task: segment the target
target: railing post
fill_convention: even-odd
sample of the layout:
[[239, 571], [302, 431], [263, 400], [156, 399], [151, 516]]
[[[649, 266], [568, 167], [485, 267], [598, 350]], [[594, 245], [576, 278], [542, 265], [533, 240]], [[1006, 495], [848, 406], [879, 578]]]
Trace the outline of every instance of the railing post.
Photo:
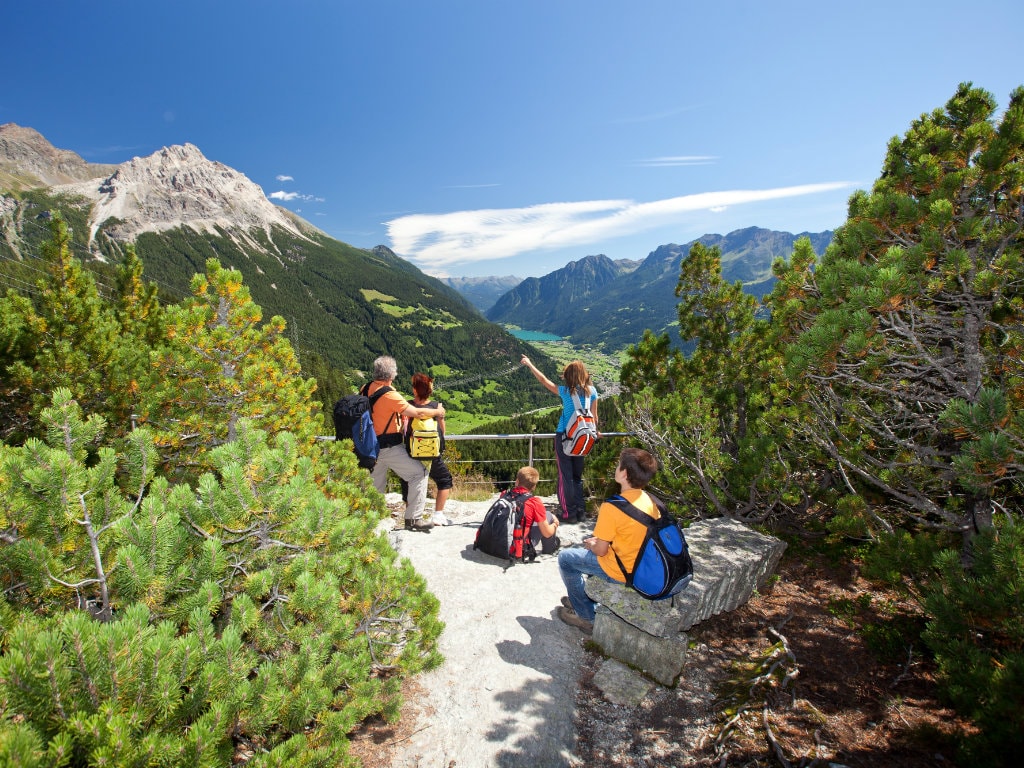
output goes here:
[[528, 462], [528, 466], [533, 467], [533, 459], [534, 453], [533, 449], [534, 445], [534, 437], [533, 433], [530, 434], [529, 445]]

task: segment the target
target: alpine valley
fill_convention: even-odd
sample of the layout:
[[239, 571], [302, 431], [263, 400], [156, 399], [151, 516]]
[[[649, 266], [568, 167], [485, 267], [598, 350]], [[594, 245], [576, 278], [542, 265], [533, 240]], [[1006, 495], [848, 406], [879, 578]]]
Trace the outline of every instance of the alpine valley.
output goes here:
[[696, 242], [720, 249], [723, 277], [730, 282], [741, 281], [746, 292], [759, 296], [770, 292], [774, 283], [770, 268], [774, 258], [790, 256], [796, 239], [807, 237], [819, 257], [831, 241], [833, 232], [793, 234], [751, 227], [724, 235], [709, 234], [683, 245], [662, 245], [640, 262], [625, 260], [614, 261], [603, 255], [587, 256], [541, 278], [528, 278], [500, 298], [485, 314], [492, 321], [565, 337], [574, 345], [590, 344], [612, 353], [636, 343], [647, 329], [672, 336], [672, 327], [678, 323], [676, 290], [682, 261]]
[[[504, 329], [507, 325], [564, 336], [574, 345], [616, 354], [640, 339], [645, 329], [667, 333], [677, 321], [675, 291], [681, 261], [693, 243], [661, 245], [642, 260], [612, 260], [602, 255], [588, 256], [542, 277], [432, 278], [382, 245], [364, 250], [333, 239], [295, 214], [270, 202], [261, 188], [238, 171], [207, 158], [192, 144], [177, 145], [116, 165], [90, 164], [73, 152], [55, 148], [35, 130], [9, 123], [0, 127], [0, 286], [31, 293], [40, 275], [40, 244], [51, 236], [48, 220], [57, 211], [71, 228], [74, 253], [106, 286], [128, 243], [134, 243], [148, 279], [157, 285], [165, 302], [176, 302], [189, 294], [190, 281], [212, 257], [239, 272], [265, 317], [282, 316], [306, 374], [316, 377], [324, 405], [366, 379], [366, 372], [375, 356], [386, 353], [397, 358], [401, 382], [418, 369], [431, 372], [448, 403], [479, 415], [504, 416], [548, 404], [545, 392], [517, 365], [525, 352], [552, 375], [558, 364]], [[831, 240], [831, 232], [795, 235], [752, 227], [725, 235], [704, 235], [699, 242], [721, 248], [723, 275], [759, 295], [771, 290], [771, 260], [789, 255], [796, 237], [807, 236], [819, 255]]]
[[460, 382], [461, 392], [446, 391], [446, 402], [481, 414], [505, 415], [538, 407], [545, 394], [517, 363], [527, 351], [554, 372], [554, 363], [484, 317], [454, 289], [427, 275], [382, 245], [368, 251], [337, 241], [287, 210], [270, 203], [261, 188], [238, 171], [208, 159], [193, 145], [174, 146], [118, 165], [93, 165], [72, 152], [56, 149], [34, 129], [8, 124], [0, 126], [0, 286], [32, 293], [43, 269], [39, 260], [40, 244], [51, 236], [48, 220], [57, 210], [71, 228], [74, 255], [98, 276], [100, 287], [113, 285], [112, 274], [128, 243], [134, 242], [148, 280], [158, 284], [163, 301], [176, 302], [189, 295], [190, 280], [213, 258], [238, 271], [265, 317], [282, 316], [305, 373], [316, 378], [325, 405], [364, 380], [375, 356], [391, 353], [399, 363], [399, 380], [407, 383], [414, 370], [430, 371], [442, 389], [448, 382]]

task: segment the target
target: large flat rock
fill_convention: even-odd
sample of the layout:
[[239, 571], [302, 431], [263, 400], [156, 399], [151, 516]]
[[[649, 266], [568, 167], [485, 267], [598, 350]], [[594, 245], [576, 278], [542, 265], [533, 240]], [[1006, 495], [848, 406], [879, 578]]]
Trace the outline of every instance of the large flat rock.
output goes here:
[[707, 618], [736, 608], [748, 601], [756, 589], [763, 588], [780, 561], [787, 544], [776, 538], [763, 534], [735, 520], [720, 518], [694, 523], [685, 533], [694, 567], [694, 577], [684, 592], [665, 600], [651, 602], [623, 584], [596, 578], [587, 579], [586, 592], [599, 604], [592, 638], [608, 655], [645, 672], [662, 684], [671, 685], [682, 671], [686, 648], [685, 631]]

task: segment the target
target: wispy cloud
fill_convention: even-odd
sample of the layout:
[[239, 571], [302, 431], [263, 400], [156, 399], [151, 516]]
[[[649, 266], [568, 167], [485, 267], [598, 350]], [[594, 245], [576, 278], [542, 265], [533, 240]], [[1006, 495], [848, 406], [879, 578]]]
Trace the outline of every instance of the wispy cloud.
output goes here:
[[828, 182], [760, 190], [737, 190], [702, 193], [643, 203], [630, 200], [603, 200], [545, 204], [513, 209], [486, 209], [437, 214], [417, 214], [404, 216], [385, 222], [393, 250], [428, 270], [440, 271], [456, 264], [506, 258], [529, 252], [578, 246], [645, 231], [677, 222], [685, 214], [703, 210], [720, 212], [731, 206], [834, 191], [854, 186], [853, 182]]
[[324, 198], [297, 192], [276, 191], [268, 194], [268, 198], [274, 200], [278, 200], [286, 202], [297, 200], [316, 202], [324, 202]]
[[637, 165], [649, 167], [666, 167], [687, 166], [706, 165], [714, 163], [718, 158], [715, 156], [703, 156], [693, 155], [691, 156], [668, 156], [644, 159], [637, 161]]
[[280, 174], [275, 177], [277, 181], [282, 182], [289, 182], [294, 181], [293, 176]]

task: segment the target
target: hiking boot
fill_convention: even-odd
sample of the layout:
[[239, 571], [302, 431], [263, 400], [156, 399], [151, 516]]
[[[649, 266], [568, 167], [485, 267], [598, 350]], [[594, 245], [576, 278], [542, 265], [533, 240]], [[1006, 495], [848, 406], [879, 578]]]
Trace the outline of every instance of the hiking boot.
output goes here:
[[587, 635], [591, 635], [593, 630], [593, 622], [587, 621], [578, 616], [572, 608], [562, 605], [558, 610], [559, 618], [565, 623], [578, 628]]
[[414, 521], [411, 519], [404, 519], [404, 529], [408, 531], [413, 530], [413, 525]]
[[561, 605], [571, 610], [574, 610], [572, 606], [571, 601], [568, 596], [563, 596], [561, 599]]
[[427, 520], [422, 519], [418, 519], [411, 522], [409, 530], [421, 532], [429, 532], [434, 526], [434, 524]]

